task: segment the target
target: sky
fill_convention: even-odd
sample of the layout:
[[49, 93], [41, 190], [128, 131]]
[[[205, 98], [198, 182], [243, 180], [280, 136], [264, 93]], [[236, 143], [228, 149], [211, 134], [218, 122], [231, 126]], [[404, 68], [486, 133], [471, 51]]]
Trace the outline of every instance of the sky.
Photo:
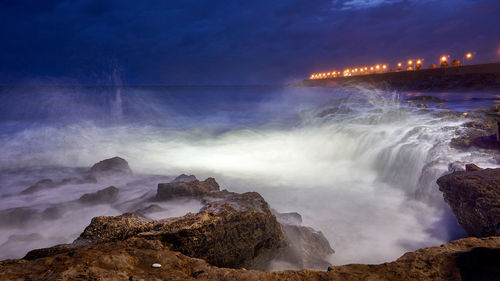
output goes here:
[[118, 0], [0, 0], [0, 84], [71, 84], [100, 85], [115, 84], [138, 85], [241, 85], [289, 83], [306, 78], [311, 72], [341, 70], [349, 67], [382, 63], [394, 64], [412, 58], [425, 58], [424, 64], [434, 63], [444, 53], [460, 59], [465, 52], [475, 52], [474, 62], [500, 61], [500, 0], [329, 0], [208, 0], [204, 1], [184, 0]]

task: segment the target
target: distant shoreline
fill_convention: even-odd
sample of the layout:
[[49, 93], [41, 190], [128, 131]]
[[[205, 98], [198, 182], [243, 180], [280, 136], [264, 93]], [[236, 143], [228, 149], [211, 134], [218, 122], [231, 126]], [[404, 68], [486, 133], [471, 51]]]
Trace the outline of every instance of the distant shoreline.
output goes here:
[[293, 84], [294, 86], [305, 87], [322, 87], [369, 86], [377, 88], [401, 90], [443, 91], [452, 90], [474, 90], [478, 91], [493, 90], [500, 90], [500, 63], [490, 63], [486, 64], [468, 65], [465, 66], [425, 69], [413, 71], [388, 72], [344, 77], [336, 77], [320, 79], [307, 79]]

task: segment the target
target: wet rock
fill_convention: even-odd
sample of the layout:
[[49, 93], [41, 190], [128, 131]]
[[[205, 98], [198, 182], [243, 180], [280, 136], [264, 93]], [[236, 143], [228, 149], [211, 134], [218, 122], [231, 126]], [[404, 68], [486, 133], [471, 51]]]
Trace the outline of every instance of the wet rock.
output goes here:
[[321, 232], [315, 230], [309, 227], [283, 224], [283, 230], [290, 246], [280, 253], [276, 260], [284, 261], [290, 264], [296, 265], [296, 267], [301, 268], [323, 269], [331, 265], [327, 260], [327, 258], [336, 252], [331, 247], [328, 241]]
[[98, 191], [94, 193], [88, 193], [81, 196], [78, 200], [78, 202], [88, 204], [95, 204], [110, 203], [116, 200], [118, 196], [119, 190], [119, 189], [113, 186], [110, 186], [106, 188]]
[[187, 255], [204, 259], [213, 265], [236, 268], [244, 267], [249, 268], [265, 268], [268, 262], [276, 256], [281, 248], [285, 247], [285, 240], [280, 226], [275, 217], [271, 212], [268, 205], [259, 194], [253, 192], [240, 194], [222, 191], [209, 198], [205, 198], [206, 206], [198, 214], [188, 214], [182, 217], [158, 222], [152, 231], [137, 236], [152, 239], [157, 239], [172, 244], [172, 249], [179, 251]]
[[19, 226], [28, 223], [30, 220], [38, 218], [38, 211], [28, 208], [21, 207], [17, 208], [9, 209], [0, 211], [0, 226]]
[[62, 245], [57, 245], [49, 248], [35, 249], [28, 252], [23, 258], [23, 259], [28, 260], [33, 260], [46, 257], [53, 256], [63, 253], [67, 253], [75, 250], [78, 248], [70, 244], [60, 244]]
[[428, 108], [429, 106], [427, 104], [423, 103], [420, 103], [416, 104], [416, 107], [421, 108]]
[[21, 194], [32, 194], [41, 190], [49, 188], [57, 187], [58, 185], [53, 180], [49, 179], [44, 179], [37, 182], [21, 192]]
[[[407, 253], [395, 261], [376, 265], [355, 264], [329, 267], [327, 271], [301, 270], [297, 271], [293, 270], [268, 272], [254, 270], [223, 268], [212, 266], [205, 261], [187, 256], [171, 250], [159, 241], [134, 238], [122, 241], [110, 242], [88, 247], [77, 248], [54, 255], [28, 260], [24, 259], [0, 261], [0, 280], [164, 280], [246, 280], [250, 281], [305, 280], [357, 281], [362, 280], [415, 281], [438, 280], [497, 280], [499, 275], [500, 261], [500, 237], [487, 237], [485, 238], [466, 238], [436, 247], [430, 247]], [[161, 269], [150, 267], [159, 261], [162, 265]]]
[[[277, 255], [280, 249], [286, 246], [284, 237], [281, 227], [270, 210], [268, 205], [258, 193], [247, 193], [241, 194], [225, 191], [221, 191], [204, 198], [205, 206], [198, 214], [188, 214], [182, 217], [156, 221], [150, 220], [138, 214], [130, 213], [114, 217], [97, 217], [92, 219], [91, 223], [74, 243], [76, 245], [92, 245], [122, 240], [132, 237], [140, 237], [164, 242], [170, 244], [173, 249], [187, 255], [203, 259], [214, 265], [228, 267], [239, 267], [262, 268]], [[209, 179], [209, 183], [214, 180]]]
[[474, 164], [466, 164], [465, 166], [465, 170], [468, 172], [475, 171], [479, 171], [483, 169]]
[[44, 219], [53, 220], [61, 218], [64, 214], [67, 209], [67, 206], [63, 205], [57, 205], [59, 206], [54, 206], [46, 208], [41, 214], [41, 217]]
[[452, 147], [460, 149], [467, 149], [473, 146], [482, 146], [484, 141], [478, 140], [481, 138], [488, 135], [488, 132], [483, 130], [475, 129], [471, 128], [459, 133], [459, 136], [455, 138], [451, 139], [450, 144]]
[[500, 169], [481, 169], [483, 170], [456, 172], [440, 177], [437, 181], [439, 188], [443, 193], [444, 200], [449, 204], [458, 221], [470, 236], [474, 236], [481, 237], [495, 235], [500, 235]]
[[144, 216], [145, 215], [154, 213], [168, 210], [166, 209], [161, 207], [155, 204], [153, 204], [146, 207], [136, 210], [135, 212], [139, 214]]
[[90, 170], [91, 175], [95, 177], [107, 176], [118, 175], [131, 175], [132, 171], [129, 166], [127, 161], [119, 157], [112, 157], [114, 158], [107, 159], [99, 162], [93, 165]]
[[290, 225], [296, 225], [300, 226], [302, 223], [302, 217], [299, 213], [295, 212], [284, 213], [280, 213], [273, 210], [273, 213], [276, 217], [279, 223], [283, 225], [283, 224]]
[[172, 182], [175, 183], [183, 183], [196, 181], [198, 179], [193, 175], [189, 175], [181, 174], [181, 175], [175, 178]]
[[181, 197], [193, 197], [198, 198], [211, 192], [219, 191], [219, 186], [214, 178], [208, 178], [203, 181], [196, 180], [192, 181], [186, 181], [184, 176], [183, 180], [170, 182], [171, 183], [162, 183], [158, 184], [156, 200], [168, 200]]
[[443, 104], [438, 104], [436, 107], [440, 109], [446, 109], [446, 106]]
[[408, 98], [407, 100], [414, 101], [418, 101], [424, 103], [442, 103], [447, 101], [447, 100], [439, 98], [440, 97], [422, 95], [424, 96], [417, 96]]
[[500, 144], [497, 140], [497, 136], [495, 135], [491, 135], [487, 136], [480, 136], [473, 139], [473, 145], [474, 145], [481, 148], [493, 150], [500, 150]]
[[477, 121], [472, 121], [462, 124], [463, 127], [477, 129], [487, 131], [490, 133], [493, 133], [494, 131], [494, 125], [493, 123], [489, 121], [483, 120], [480, 121], [476, 120]]
[[97, 181], [95, 177], [91, 175], [85, 175], [81, 178], [74, 177], [72, 178], [65, 178], [58, 182], [56, 182], [50, 179], [44, 179], [37, 182], [21, 192], [21, 194], [32, 194], [40, 191], [45, 189], [54, 188], [70, 184], [81, 184], [96, 183]]
[[154, 225], [153, 221], [136, 213], [127, 213], [122, 215], [113, 217], [102, 216], [94, 217], [91, 221], [90, 225], [86, 227], [82, 234], [75, 240], [73, 244], [78, 246], [83, 245], [97, 244], [102, 243], [127, 239], [127, 238], [132, 237], [142, 232], [146, 232], [152, 230]]

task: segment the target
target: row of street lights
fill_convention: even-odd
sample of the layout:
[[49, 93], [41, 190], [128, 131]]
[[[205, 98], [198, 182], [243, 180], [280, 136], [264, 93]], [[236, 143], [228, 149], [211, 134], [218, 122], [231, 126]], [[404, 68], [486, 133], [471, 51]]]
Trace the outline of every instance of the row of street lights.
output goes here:
[[[378, 64], [373, 66], [358, 67], [345, 69], [343, 72], [334, 70], [335, 71], [320, 73], [314, 73], [310, 75], [309, 79], [322, 79], [340, 77], [345, 77], [370, 74], [390, 72], [394, 71], [392, 68], [388, 69], [388, 64]], [[409, 59], [407, 63], [407, 68], [403, 69], [403, 62], [398, 62], [396, 70], [397, 72], [404, 71], [414, 71], [423, 69], [423, 65], [424, 59], [415, 59]], [[459, 66], [464, 65], [465, 60], [469, 60], [473, 58], [473, 53], [470, 52], [463, 55], [462, 62], [456, 59], [452, 61], [452, 66]], [[439, 66], [442, 67], [449, 67], [449, 55], [441, 55]], [[432, 64], [428, 67], [432, 69], [437, 67], [436, 64]]]

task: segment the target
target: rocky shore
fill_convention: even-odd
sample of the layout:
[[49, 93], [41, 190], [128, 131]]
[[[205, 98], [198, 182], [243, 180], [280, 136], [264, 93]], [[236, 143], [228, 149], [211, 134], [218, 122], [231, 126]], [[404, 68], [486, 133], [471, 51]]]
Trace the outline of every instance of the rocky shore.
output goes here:
[[[157, 176], [147, 178], [148, 183], [157, 180], [156, 194], [142, 195], [128, 204], [128, 211], [120, 215], [94, 217], [90, 223], [72, 243], [28, 251], [24, 258], [0, 261], [0, 280], [465, 280], [500, 280], [500, 169], [484, 169], [472, 164], [450, 163], [450, 172], [437, 180], [439, 188], [460, 224], [471, 237], [457, 240], [437, 247], [424, 248], [405, 254], [395, 261], [377, 265], [354, 264], [332, 267], [329, 261], [334, 252], [329, 242], [320, 231], [302, 225], [302, 219], [299, 213], [280, 213], [270, 207], [261, 195], [255, 192], [237, 193], [222, 189], [214, 178], [199, 180], [193, 175], [181, 175], [175, 178]], [[133, 173], [126, 160], [116, 157], [100, 162], [72, 177], [59, 181], [43, 179], [27, 187], [21, 194], [31, 194], [67, 184], [96, 183], [115, 177], [132, 177]], [[120, 188], [111, 185], [98, 191], [85, 194], [75, 201], [51, 207], [41, 212], [21, 209], [1, 211], [2, 221], [14, 224], [25, 224], [40, 218], [55, 218], [74, 204], [98, 205], [115, 203], [120, 195]], [[481, 118], [465, 122], [450, 146], [464, 150], [474, 147], [498, 153], [495, 146], [484, 146], [476, 139], [494, 133], [493, 124]], [[190, 199], [201, 201], [200, 210], [177, 217], [153, 219], [150, 214], [164, 211], [158, 203]], [[302, 270], [271, 271], [275, 263], [290, 268], [302, 268]], [[445, 102], [429, 99], [423, 99], [412, 102]]]

